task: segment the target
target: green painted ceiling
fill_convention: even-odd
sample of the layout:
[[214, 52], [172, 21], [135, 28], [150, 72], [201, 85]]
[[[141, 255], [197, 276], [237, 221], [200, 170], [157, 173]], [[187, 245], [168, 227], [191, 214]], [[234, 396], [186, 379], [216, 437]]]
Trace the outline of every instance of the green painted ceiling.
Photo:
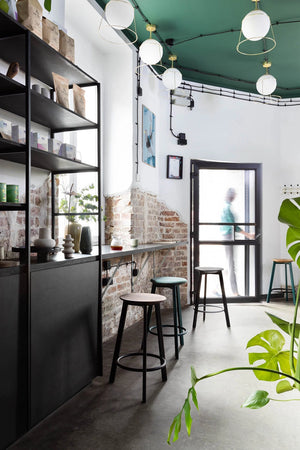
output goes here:
[[[264, 55], [254, 56], [243, 56], [236, 51], [242, 19], [249, 12], [254, 9], [254, 3], [249, 0], [131, 0], [132, 4], [137, 7], [135, 15], [139, 44], [149, 36], [145, 28], [145, 21], [156, 24], [157, 30], [153, 37], [161, 41], [164, 48], [163, 65], [169, 66], [168, 55], [174, 52], [178, 57], [177, 68], [181, 70], [185, 80], [256, 93], [255, 82], [265, 71], [262, 66]], [[266, 55], [273, 64], [269, 72], [277, 78], [277, 88], [274, 94], [284, 98], [293, 97], [300, 97], [300, 0], [260, 0], [260, 8], [270, 16], [277, 45], [275, 49]], [[109, 0], [96, 0], [103, 7]], [[174, 46], [166, 44], [167, 39], [174, 39]], [[260, 49], [263, 44], [261, 40], [256, 46]], [[200, 35], [204, 35], [195, 39], [190, 39]]]

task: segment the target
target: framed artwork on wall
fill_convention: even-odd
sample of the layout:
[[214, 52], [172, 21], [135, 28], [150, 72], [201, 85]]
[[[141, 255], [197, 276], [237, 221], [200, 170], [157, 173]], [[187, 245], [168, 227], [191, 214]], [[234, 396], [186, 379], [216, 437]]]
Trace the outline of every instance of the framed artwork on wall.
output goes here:
[[181, 156], [167, 155], [167, 178], [174, 179], [182, 179], [182, 173], [183, 157]]
[[142, 161], [146, 164], [150, 165], [152, 167], [156, 168], [156, 150], [155, 146], [156, 130], [156, 126], [155, 115], [147, 107], [143, 105], [142, 108], [142, 134], [143, 132], [142, 141]]

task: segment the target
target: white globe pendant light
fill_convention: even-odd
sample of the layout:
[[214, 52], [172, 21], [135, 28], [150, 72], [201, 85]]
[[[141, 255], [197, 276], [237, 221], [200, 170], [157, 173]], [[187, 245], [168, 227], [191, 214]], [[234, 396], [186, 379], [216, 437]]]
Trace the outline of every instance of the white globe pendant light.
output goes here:
[[128, 28], [134, 20], [134, 9], [129, 0], [111, 0], [106, 4], [105, 11], [105, 17], [110, 26], [116, 29], [120, 30]]
[[[255, 9], [251, 11], [244, 17], [242, 21], [238, 44], [237, 43], [236, 49], [240, 54], [252, 56], [266, 54], [273, 50], [276, 46], [276, 42], [270, 18], [267, 13], [259, 9], [258, 5], [260, 0], [252, 0], [255, 4]], [[249, 44], [249, 42], [256, 42], [261, 40], [264, 39], [264, 44], [263, 49], [257, 44]]]
[[248, 13], [244, 18], [242, 22], [242, 32], [247, 39], [251, 41], [256, 41], [260, 40], [265, 37], [268, 33], [271, 25], [270, 17], [264, 12], [258, 9], [257, 9]]
[[182, 76], [181, 72], [177, 69], [173, 67], [173, 62], [177, 60], [177, 56], [176, 55], [172, 55], [168, 58], [172, 63], [172, 67], [168, 69], [166, 69], [162, 76], [162, 81], [164, 85], [167, 89], [173, 90], [175, 89], [181, 84], [182, 80]]
[[150, 33], [150, 38], [144, 41], [141, 45], [139, 49], [139, 54], [141, 59], [144, 63], [148, 65], [152, 65], [156, 64], [161, 60], [163, 53], [163, 49], [160, 43], [156, 40], [151, 38], [152, 32], [156, 30], [156, 26], [151, 24], [147, 24], [146, 28]]
[[277, 86], [277, 82], [276, 78], [268, 73], [269, 66], [270, 68], [271, 66], [271, 62], [267, 61], [265, 61], [263, 65], [266, 69], [266, 74], [261, 76], [257, 81], [256, 84], [256, 88], [258, 92], [262, 95], [266, 95], [264, 96], [270, 95], [274, 92]]

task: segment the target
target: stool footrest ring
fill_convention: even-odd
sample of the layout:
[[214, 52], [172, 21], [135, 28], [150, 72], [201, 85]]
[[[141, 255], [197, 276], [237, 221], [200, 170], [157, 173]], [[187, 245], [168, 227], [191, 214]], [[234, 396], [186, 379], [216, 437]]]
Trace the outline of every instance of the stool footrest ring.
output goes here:
[[[125, 370], [136, 372], [143, 372], [144, 368], [131, 367], [121, 363], [120, 361], [126, 358], [136, 356], [143, 356], [143, 352], [133, 352], [131, 353], [125, 354], [120, 356], [117, 360], [117, 365], [121, 368]], [[147, 367], [146, 370], [148, 372], [159, 370], [165, 367], [166, 365], [166, 359], [162, 358], [158, 355], [150, 353], [147, 353], [146, 356], [149, 357], [155, 358], [160, 360], [161, 364], [160, 365], [151, 367]]]
[[194, 310], [196, 310], [201, 313], [215, 313], [224, 312], [224, 310], [223, 306], [216, 305], [212, 305], [206, 304], [206, 308], [214, 308], [217, 310], [213, 311], [214, 310], [208, 311], [203, 309], [199, 309], [199, 308], [203, 308], [203, 306], [202, 304], [198, 304], [198, 307], [194, 306]]
[[[179, 330], [177, 334], [179, 337], [184, 335], [188, 333], [187, 332], [186, 328], [183, 327], [178, 325], [177, 328]], [[154, 330], [158, 327], [156, 326], [151, 326], [149, 329], [149, 333], [154, 334], [152, 335], [157, 335], [157, 332], [153, 331]], [[166, 324], [161, 326], [163, 327], [161, 328], [170, 328], [174, 329], [174, 325], [170, 325]], [[174, 332], [173, 334], [169, 333], [163, 333], [163, 336], [169, 337], [173, 337], [175, 336]]]

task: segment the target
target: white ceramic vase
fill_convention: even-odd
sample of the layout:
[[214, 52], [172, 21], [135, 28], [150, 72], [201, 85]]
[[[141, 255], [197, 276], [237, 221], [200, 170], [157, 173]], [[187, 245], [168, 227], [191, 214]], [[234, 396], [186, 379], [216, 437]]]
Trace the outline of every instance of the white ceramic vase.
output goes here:
[[51, 239], [51, 233], [49, 228], [40, 228], [39, 231], [39, 238], [34, 241], [34, 246], [40, 248], [53, 248], [55, 245], [55, 240], [53, 239]]

